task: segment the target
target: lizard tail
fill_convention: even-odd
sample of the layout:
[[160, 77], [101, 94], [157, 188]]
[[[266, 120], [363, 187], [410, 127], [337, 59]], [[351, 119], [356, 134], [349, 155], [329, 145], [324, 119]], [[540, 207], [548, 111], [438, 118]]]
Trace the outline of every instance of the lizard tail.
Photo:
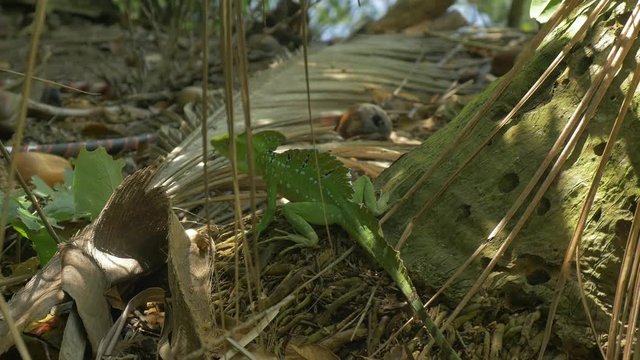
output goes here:
[[350, 224], [344, 224], [343, 228], [347, 230], [350, 234], [369, 255], [374, 258], [391, 277], [407, 299], [414, 312], [423, 323], [438, 346], [444, 354], [446, 359], [453, 360], [460, 360], [460, 358], [453, 349], [427, 312], [413, 284], [406, 268], [398, 253], [378, 232], [378, 222], [374, 215], [367, 208], [362, 208], [356, 204], [343, 205], [343, 210], [349, 213], [345, 218], [355, 220]]
[[422, 301], [419, 296], [399, 255], [382, 237], [378, 239], [385, 244], [383, 252], [385, 254], [381, 263], [386, 264], [382, 267], [392, 278], [398, 287], [405, 296], [417, 317], [421, 320], [431, 336], [433, 337], [435, 342], [446, 355], [445, 358], [451, 360], [461, 360], [455, 352], [445, 337], [426, 310]]

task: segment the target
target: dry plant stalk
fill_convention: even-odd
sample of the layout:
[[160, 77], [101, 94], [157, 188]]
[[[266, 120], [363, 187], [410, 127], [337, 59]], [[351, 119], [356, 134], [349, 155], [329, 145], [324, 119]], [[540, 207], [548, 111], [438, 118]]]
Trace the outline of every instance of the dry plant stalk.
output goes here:
[[[19, 148], [23, 138], [27, 112], [28, 100], [30, 96], [32, 79], [34, 72], [37, 51], [40, 37], [44, 24], [46, 13], [47, 0], [43, 0], [36, 3], [36, 12], [33, 31], [30, 44], [24, 81], [22, 91], [18, 121], [14, 135], [14, 147]], [[31, 359], [30, 355], [9, 311], [6, 301], [3, 295], [0, 298], [0, 310], [9, 327], [11, 335], [15, 341], [18, 351], [23, 359]], [[16, 158], [17, 152], [13, 152], [10, 163], [10, 167], [7, 182], [7, 189], [3, 196], [8, 199], [13, 188], [14, 184], [14, 177], [16, 173]], [[9, 201], [4, 201], [0, 218], [0, 229], [4, 229], [7, 225], [9, 206]], [[5, 235], [5, 231], [0, 231], [0, 254], [4, 246]]]

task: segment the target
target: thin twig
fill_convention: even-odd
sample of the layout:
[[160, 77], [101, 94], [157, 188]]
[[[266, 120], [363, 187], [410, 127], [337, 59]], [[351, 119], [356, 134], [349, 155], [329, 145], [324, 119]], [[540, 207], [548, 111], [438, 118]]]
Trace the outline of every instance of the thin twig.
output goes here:
[[[237, 45], [236, 50], [238, 65], [237, 73], [241, 84], [241, 97], [247, 143], [247, 148], [253, 150], [253, 139], [251, 119], [251, 108], [249, 92], [249, 83], [248, 76], [249, 70], [248, 65], [244, 26], [242, 15], [241, 3], [236, 3], [235, 11], [236, 15]], [[259, 271], [261, 267], [259, 261], [260, 259], [258, 251], [258, 234], [254, 230], [251, 243], [247, 243], [245, 260], [248, 272], [251, 275], [246, 277], [247, 281], [249, 301], [253, 304], [253, 293], [251, 281], [255, 284], [255, 290], [257, 294], [262, 293], [262, 288]], [[250, 195], [249, 199], [250, 203], [252, 229], [256, 228], [257, 220], [256, 213], [257, 209], [256, 204], [256, 184], [255, 179], [256, 175], [255, 164], [255, 155], [253, 151], [247, 151], [247, 163], [250, 188]], [[258, 311], [262, 311], [262, 302], [258, 301]]]
[[[103, 95], [99, 93], [90, 92], [86, 91], [67, 85], [50, 80], [42, 78], [35, 76], [31, 76], [32, 79], [46, 84], [66, 89], [83, 94], [95, 96]], [[8, 68], [0, 67], [0, 71], [15, 75], [24, 77], [26, 75], [20, 72], [9, 69]], [[86, 39], [81, 40], [86, 43]]]
[[[307, 13], [309, 4], [307, 0], [301, 0], [302, 22], [303, 52], [304, 68], [307, 104], [307, 112], [312, 146], [315, 148], [317, 141], [313, 122], [311, 102], [311, 96], [308, 61], [308, 35]], [[331, 250], [334, 251], [336, 246], [333, 241], [329, 227], [329, 223], [326, 210], [326, 206], [322, 189], [322, 177], [320, 173], [320, 168], [318, 158], [318, 151], [314, 151], [313, 154], [318, 184], [320, 201], [322, 208], [326, 231]]]
[[[36, 11], [34, 23], [34, 27], [29, 50], [24, 82], [22, 90], [22, 96], [20, 104], [20, 110], [14, 136], [14, 146], [20, 147], [24, 133], [28, 103], [31, 92], [32, 78], [34, 71], [40, 36], [42, 31], [46, 12], [47, 0], [42, 0], [36, 3]], [[21, 356], [24, 359], [30, 360], [31, 357], [17, 328], [3, 296], [0, 296], [0, 309], [9, 327], [13, 338]], [[9, 207], [10, 202], [4, 200], [0, 217], [0, 254], [4, 246], [5, 234], [4, 230], [7, 224]], [[17, 152], [13, 152], [11, 155], [10, 167], [7, 182], [7, 188], [4, 195], [6, 200], [8, 199], [14, 185], [14, 177], [16, 173], [16, 162]]]

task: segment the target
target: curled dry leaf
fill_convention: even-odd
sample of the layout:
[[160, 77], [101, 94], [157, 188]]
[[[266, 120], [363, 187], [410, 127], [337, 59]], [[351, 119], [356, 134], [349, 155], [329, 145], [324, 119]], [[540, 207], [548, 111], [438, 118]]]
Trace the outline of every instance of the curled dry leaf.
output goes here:
[[16, 169], [25, 180], [29, 181], [33, 176], [37, 176], [44, 180], [50, 187], [57, 183], [64, 183], [64, 171], [71, 168], [71, 163], [66, 159], [56, 155], [36, 152], [20, 152], [16, 154]]

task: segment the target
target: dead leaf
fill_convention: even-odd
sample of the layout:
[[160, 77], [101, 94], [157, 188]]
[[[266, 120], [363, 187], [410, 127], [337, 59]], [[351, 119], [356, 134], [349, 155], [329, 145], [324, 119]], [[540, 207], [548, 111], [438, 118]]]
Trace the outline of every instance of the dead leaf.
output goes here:
[[287, 347], [285, 351], [285, 360], [338, 360], [339, 358], [336, 354], [324, 347], [316, 344], [313, 344], [298, 346], [290, 343]]

